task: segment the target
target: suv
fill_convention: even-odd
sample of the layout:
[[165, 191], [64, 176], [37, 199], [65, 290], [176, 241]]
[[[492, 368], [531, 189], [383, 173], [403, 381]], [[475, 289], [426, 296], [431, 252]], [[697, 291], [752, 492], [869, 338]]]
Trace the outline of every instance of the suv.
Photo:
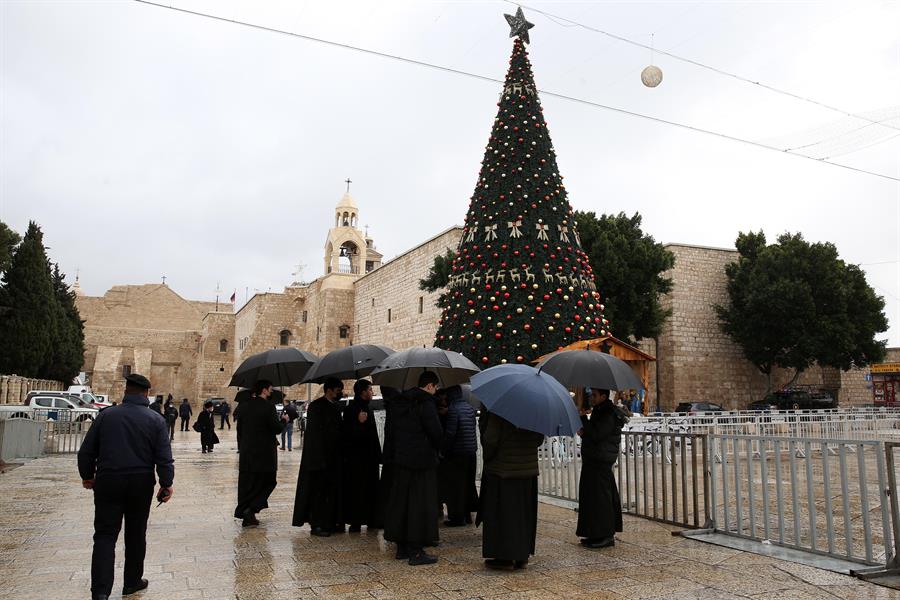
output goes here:
[[837, 400], [829, 392], [809, 388], [799, 387], [793, 387], [780, 390], [766, 396], [763, 402], [776, 407], [780, 410], [821, 409], [825, 409], [838, 408]]
[[75, 395], [64, 393], [40, 393], [30, 392], [27, 397], [28, 406], [37, 411], [47, 411], [47, 418], [57, 420], [73, 420], [77, 422], [92, 421], [96, 416], [98, 412], [95, 408]]
[[678, 404], [674, 412], [679, 413], [683, 413], [694, 414], [710, 412], [723, 412], [725, 409], [721, 406], [716, 404], [705, 402], [685, 402]]

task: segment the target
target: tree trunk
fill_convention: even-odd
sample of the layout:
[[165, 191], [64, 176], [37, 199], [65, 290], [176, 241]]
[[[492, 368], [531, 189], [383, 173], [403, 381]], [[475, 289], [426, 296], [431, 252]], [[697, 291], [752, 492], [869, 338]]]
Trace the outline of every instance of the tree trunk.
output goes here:
[[785, 386], [786, 387], [790, 387], [794, 385], [799, 378], [800, 375], [803, 371], [803, 369], [797, 368], [794, 374], [791, 379]]

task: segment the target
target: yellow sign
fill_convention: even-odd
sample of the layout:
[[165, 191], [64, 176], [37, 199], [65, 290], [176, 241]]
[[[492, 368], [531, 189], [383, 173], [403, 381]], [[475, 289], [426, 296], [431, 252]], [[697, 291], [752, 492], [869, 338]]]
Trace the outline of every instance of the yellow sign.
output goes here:
[[870, 366], [870, 373], [900, 373], [900, 362], [894, 362], [892, 363], [887, 363], [875, 364]]

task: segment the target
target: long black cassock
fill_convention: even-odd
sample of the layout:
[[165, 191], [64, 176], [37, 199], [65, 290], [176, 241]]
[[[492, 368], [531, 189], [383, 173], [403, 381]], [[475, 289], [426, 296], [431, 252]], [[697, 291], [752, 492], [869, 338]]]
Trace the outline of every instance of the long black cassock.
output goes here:
[[[367, 402], [355, 397], [344, 410], [342, 432], [343, 456], [343, 505], [344, 513], [343, 522], [353, 526], [366, 525], [371, 528], [381, 528], [383, 523], [379, 513], [379, 466], [381, 462], [382, 449], [379, 441], [375, 417]], [[366, 422], [360, 423], [358, 416], [363, 413], [367, 414]]]
[[612, 538], [615, 532], [622, 532], [622, 519], [621, 502], [613, 472], [613, 465], [618, 458], [622, 427], [626, 421], [623, 413], [610, 401], [606, 400], [593, 408], [590, 419], [583, 418], [584, 427], [581, 450], [583, 462], [579, 487], [579, 508], [576, 534], [580, 537], [599, 540]]
[[321, 396], [309, 405], [293, 514], [292, 524], [299, 527], [308, 522], [312, 527], [330, 531], [341, 523], [342, 515], [341, 482], [342, 457], [340, 440], [341, 432], [341, 413], [339, 405]]
[[268, 498], [276, 486], [277, 462], [277, 436], [283, 426], [277, 415], [275, 408], [265, 398], [253, 397], [240, 402], [240, 418], [236, 425], [241, 444], [239, 459], [238, 501], [234, 514], [235, 518], [244, 518], [268, 507]]

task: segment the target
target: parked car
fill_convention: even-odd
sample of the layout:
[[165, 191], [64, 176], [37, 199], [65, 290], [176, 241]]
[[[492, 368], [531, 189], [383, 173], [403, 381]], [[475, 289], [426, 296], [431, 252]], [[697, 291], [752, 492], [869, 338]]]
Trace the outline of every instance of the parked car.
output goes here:
[[26, 396], [24, 404], [28, 406], [34, 406], [32, 400], [38, 396], [46, 398], [60, 398], [67, 399], [74, 404], [73, 408], [91, 408], [92, 404], [91, 399], [83, 399], [79, 393], [64, 391], [31, 390]]
[[754, 411], [762, 411], [766, 412], [776, 410], [780, 410], [777, 404], [772, 402], [767, 399], [759, 400], [752, 402], [747, 406], [747, 410]]
[[763, 402], [777, 407], [778, 410], [823, 409], [837, 408], [838, 404], [833, 395], [827, 391], [803, 387], [793, 387], [780, 390], [768, 395], [764, 398]]
[[696, 414], [710, 412], [722, 412], [726, 409], [719, 405], [707, 402], [684, 402], [678, 404], [675, 410], [676, 413], [681, 413]]

